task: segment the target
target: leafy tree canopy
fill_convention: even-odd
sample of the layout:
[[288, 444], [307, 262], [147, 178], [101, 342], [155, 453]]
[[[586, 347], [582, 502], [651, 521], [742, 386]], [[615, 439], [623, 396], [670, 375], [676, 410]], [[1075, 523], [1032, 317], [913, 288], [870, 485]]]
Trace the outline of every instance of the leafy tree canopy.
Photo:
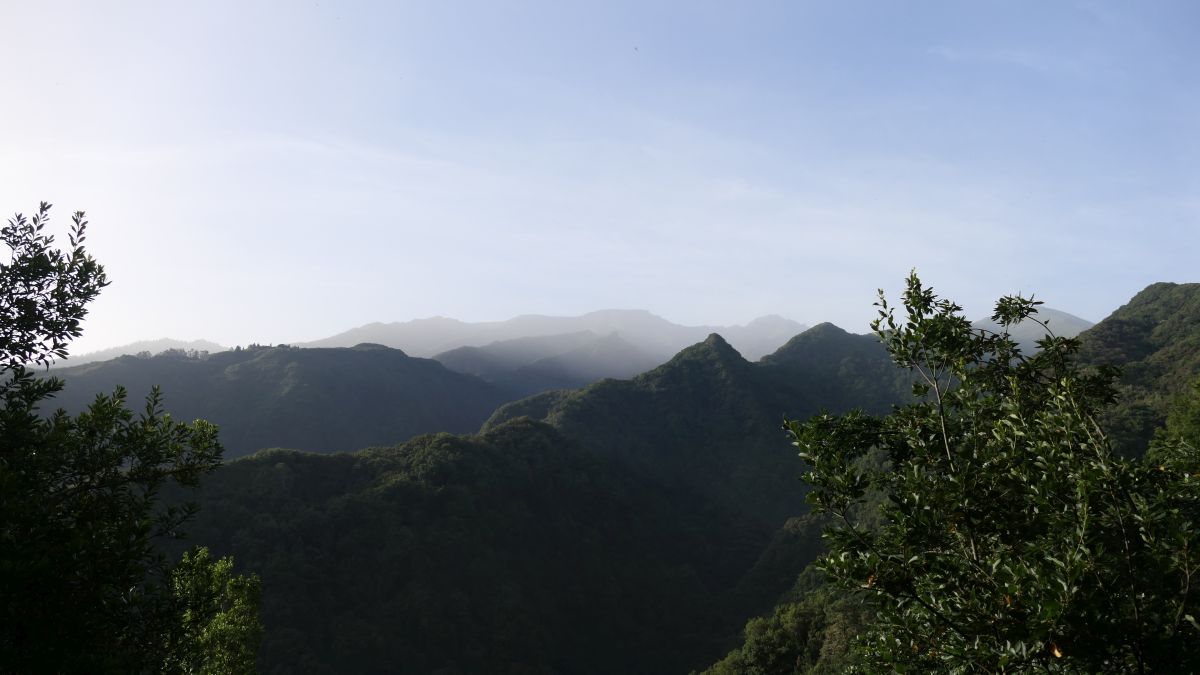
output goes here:
[[215, 426], [202, 421], [183, 425], [162, 414], [157, 389], [139, 415], [126, 408], [124, 390], [100, 397], [84, 412], [74, 418], [61, 411], [46, 414], [41, 405], [63, 387], [56, 378], [39, 379], [28, 369], [65, 356], [68, 343], [77, 336], [88, 305], [108, 282], [103, 269], [84, 249], [86, 223], [83, 212], [75, 213], [66, 251], [55, 248], [53, 237], [45, 232], [51, 205], [43, 203], [33, 218], [16, 215], [0, 233], [12, 253], [9, 263], [0, 264], [0, 409], [0, 661], [9, 672], [245, 672], [252, 670], [257, 634], [257, 578], [229, 579], [228, 561], [211, 561], [201, 549], [173, 570], [154, 544], [156, 536], [174, 536], [193, 512], [187, 507], [162, 507], [157, 492], [169, 481], [192, 487], [221, 461]]
[[1097, 420], [1114, 398], [1112, 367], [1082, 372], [1071, 358], [1079, 342], [1047, 334], [1035, 355], [1026, 356], [1004, 328], [1036, 315], [1037, 301], [1019, 297], [1001, 298], [992, 317], [1003, 328], [997, 333], [973, 329], [956, 304], [938, 297], [913, 274], [908, 280], [899, 317], [880, 292], [879, 317], [872, 326], [897, 363], [914, 374], [916, 400], [884, 417], [853, 413], [788, 423], [802, 457], [809, 463], [810, 504], [837, 522], [825, 534], [829, 552], [817, 564], [836, 584], [863, 597], [879, 611], [873, 624], [857, 641], [858, 668], [867, 672], [1190, 672], [1200, 669], [1200, 628], [1195, 621], [1196, 592], [1190, 587], [1200, 565], [1195, 524], [1200, 517], [1198, 450], [1182, 434], [1166, 435], [1145, 462], [1118, 458]]

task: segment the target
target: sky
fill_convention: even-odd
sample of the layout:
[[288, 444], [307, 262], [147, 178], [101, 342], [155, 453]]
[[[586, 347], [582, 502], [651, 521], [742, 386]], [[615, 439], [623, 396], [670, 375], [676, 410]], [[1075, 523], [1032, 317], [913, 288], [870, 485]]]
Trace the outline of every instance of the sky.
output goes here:
[[54, 203], [53, 222], [63, 233], [73, 211], [85, 210], [91, 223], [88, 244], [113, 282], [93, 305], [74, 354], [157, 337], [212, 340], [226, 345], [310, 341], [366, 323], [443, 315], [477, 322], [530, 313], [568, 315], [606, 308], [644, 308], [678, 323], [724, 325], [771, 313], [866, 333], [878, 287], [895, 296], [909, 270], [980, 317], [1001, 294], [1031, 293], [1051, 306], [1097, 322], [1150, 283], [1200, 281], [1200, 3], [1184, 1], [826, 2], [280, 2], [234, 1], [75, 2], [0, 0], [0, 90], [0, 212], [30, 214], [41, 200]]

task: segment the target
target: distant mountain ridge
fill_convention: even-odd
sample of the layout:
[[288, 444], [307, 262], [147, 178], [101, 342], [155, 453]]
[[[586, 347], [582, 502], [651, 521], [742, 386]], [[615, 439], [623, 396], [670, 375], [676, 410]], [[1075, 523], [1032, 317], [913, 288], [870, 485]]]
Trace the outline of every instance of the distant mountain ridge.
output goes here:
[[663, 360], [636, 347], [614, 332], [606, 336], [597, 336], [589, 330], [562, 335], [520, 338], [496, 342], [480, 347], [461, 347], [432, 357], [451, 370], [472, 374], [512, 392], [517, 398], [555, 389], [574, 389], [605, 378], [626, 379], [659, 365]]
[[145, 353], [155, 355], [172, 350], [179, 350], [187, 352], [224, 352], [227, 348], [214, 342], [202, 339], [187, 341], [170, 338], [161, 338], [153, 340], [145, 340], [106, 349], [69, 356], [70, 357], [53, 365], [58, 368], [76, 366], [101, 361], [105, 361], [127, 355], [137, 355]]
[[[1023, 352], [1027, 354], [1036, 350], [1036, 342], [1046, 336], [1047, 329], [1057, 337], [1075, 337], [1095, 325], [1094, 323], [1060, 310], [1041, 306], [1033, 317], [1008, 328], [1008, 332], [1021, 347]], [[989, 318], [985, 318], [973, 322], [973, 327], [999, 332], [1003, 329], [1000, 325]], [[1045, 328], [1037, 322], [1045, 323]]]
[[[450, 370], [479, 377], [505, 391], [510, 400], [553, 389], [576, 388], [604, 378], [629, 378], [665, 362], [680, 350], [718, 331], [751, 361], [773, 351], [807, 326], [775, 315], [760, 317], [741, 327], [680, 326], [643, 310], [604, 310], [573, 317], [522, 315], [506, 321], [471, 323], [440, 317], [405, 322], [368, 324], [322, 340], [291, 345], [304, 348], [350, 347], [361, 344], [377, 344], [398, 349], [411, 356], [437, 359]], [[227, 349], [213, 342], [164, 339], [140, 342], [75, 357], [56, 366], [71, 367], [130, 355], [157, 354], [168, 351], [219, 352]]]
[[476, 347], [509, 340], [590, 332], [600, 337], [616, 333], [631, 345], [663, 362], [684, 347], [700, 341], [709, 333], [719, 333], [728, 340], [749, 360], [755, 360], [769, 353], [806, 328], [803, 324], [775, 315], [760, 317], [743, 326], [686, 326], [675, 324], [645, 310], [602, 310], [571, 317], [523, 315], [504, 321], [471, 323], [443, 317], [436, 317], [403, 322], [367, 324], [330, 337], [296, 345], [304, 347], [342, 347], [365, 342], [377, 343], [401, 349], [414, 356], [430, 357], [462, 347]]
[[483, 346], [463, 346], [436, 354], [433, 358], [452, 370], [470, 374], [492, 381], [521, 367], [553, 354], [562, 354], [584, 346], [598, 339], [597, 335], [590, 330], [558, 335], [526, 337], [493, 342]]

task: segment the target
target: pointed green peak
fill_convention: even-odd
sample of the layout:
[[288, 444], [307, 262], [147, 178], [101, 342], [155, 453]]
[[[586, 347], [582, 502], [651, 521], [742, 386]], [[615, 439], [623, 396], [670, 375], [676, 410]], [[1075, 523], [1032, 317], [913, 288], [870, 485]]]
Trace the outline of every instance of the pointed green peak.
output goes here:
[[853, 334], [831, 323], [823, 323], [809, 329], [793, 338], [775, 352], [762, 358], [759, 363], [766, 365], [791, 367], [838, 360], [852, 355], [869, 358], [888, 358], [885, 350], [875, 334]]
[[740, 361], [744, 360], [739, 352], [733, 347], [720, 335], [716, 333], [712, 333], [699, 345], [703, 345], [706, 349], [727, 359], [732, 358]]
[[849, 335], [848, 331], [841, 328], [830, 322], [823, 322], [807, 330], [800, 334], [802, 336], [809, 336], [810, 338], [820, 338], [837, 337]]
[[664, 366], [668, 366], [700, 361], [728, 365], [748, 365], [748, 363], [735, 348], [733, 348], [720, 334], [712, 333], [703, 341], [682, 350]]
[[714, 377], [722, 378], [747, 371], [753, 367], [721, 336], [715, 333], [709, 335], [705, 340], [683, 349], [665, 364], [636, 377], [633, 381], [649, 384], [653, 387], [666, 386], [676, 386], [670, 383], [697, 378], [706, 381]]
[[841, 341], [851, 334], [831, 322], [823, 322], [808, 329], [792, 338], [772, 354], [763, 358], [763, 362], [784, 358], [788, 355], [799, 350], [808, 349], [813, 345], [833, 341]]
[[704, 341], [703, 344], [713, 346], [717, 348], [721, 348], [725, 347], [732, 348], [723, 337], [716, 333], [710, 333]]

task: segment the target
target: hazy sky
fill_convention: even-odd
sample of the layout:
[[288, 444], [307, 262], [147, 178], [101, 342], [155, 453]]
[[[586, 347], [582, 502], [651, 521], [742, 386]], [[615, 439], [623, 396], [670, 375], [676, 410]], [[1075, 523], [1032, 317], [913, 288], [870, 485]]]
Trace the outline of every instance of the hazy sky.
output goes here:
[[33, 211], [39, 200], [53, 201], [59, 227], [81, 208], [92, 220], [91, 247], [114, 281], [95, 305], [76, 353], [150, 337], [206, 338], [225, 343], [308, 341], [363, 323], [442, 315], [480, 321], [527, 313], [572, 314], [603, 308], [644, 308], [681, 323], [740, 323], [766, 312], [865, 332], [875, 288], [897, 289], [910, 268], [979, 315], [1003, 292], [1033, 292], [1054, 306], [1096, 321], [1153, 281], [1200, 281], [1200, 3], [1190, 2], [592, 2], [271, 2], [237, 1], [67, 2], [0, 0], [0, 212]]

